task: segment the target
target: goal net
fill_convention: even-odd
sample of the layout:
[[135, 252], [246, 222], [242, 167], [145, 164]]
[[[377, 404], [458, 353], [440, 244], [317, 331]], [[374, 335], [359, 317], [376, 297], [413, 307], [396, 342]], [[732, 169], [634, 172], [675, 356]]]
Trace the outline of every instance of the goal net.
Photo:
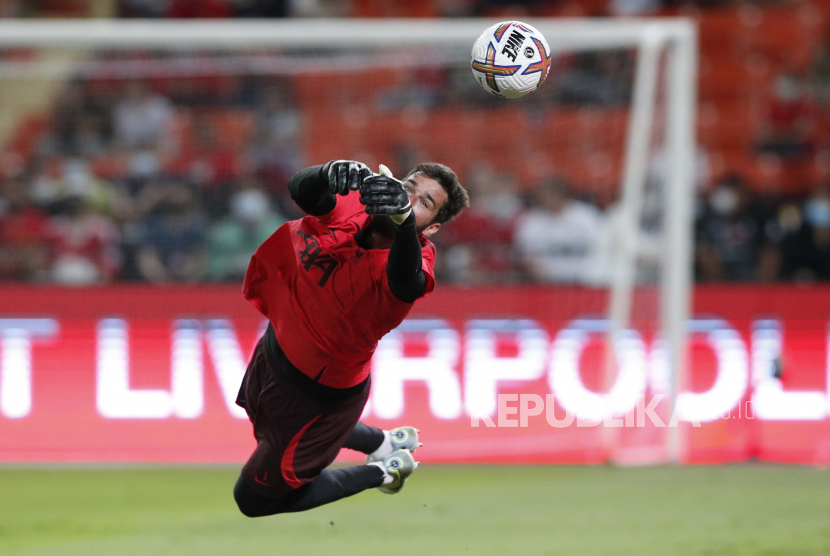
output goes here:
[[[140, 223], [147, 214], [196, 203], [210, 224], [226, 218], [297, 217], [283, 185], [300, 168], [334, 159], [357, 159], [376, 169], [382, 162], [400, 177], [421, 161], [438, 161], [453, 168], [470, 191], [473, 208], [436, 235], [438, 282], [458, 285], [547, 284], [530, 321], [549, 341], [577, 349], [576, 375], [547, 376], [552, 389], [570, 389], [571, 411], [586, 420], [629, 415], [638, 399], [660, 392], [668, 397], [659, 409], [668, 420], [669, 399], [680, 372], [690, 294], [696, 43], [693, 25], [683, 21], [528, 20], [545, 36], [552, 50], [549, 76], [536, 92], [515, 101], [495, 98], [482, 89], [470, 73], [470, 47], [492, 20], [423, 21], [386, 20], [278, 22], [10, 22], [0, 24], [0, 141], [5, 178], [26, 188], [34, 202], [49, 211], [63, 211], [65, 199], [82, 196], [109, 218], [95, 233], [112, 240], [116, 253], [85, 262], [68, 252], [65, 263], [29, 278], [93, 284], [102, 280], [239, 280], [250, 253], [217, 253], [201, 274], [187, 266], [172, 269], [143, 255]], [[643, 463], [679, 456], [668, 430], [602, 429], [609, 459]], [[494, 315], [483, 297], [480, 307], [469, 307], [471, 317], [485, 320]]]

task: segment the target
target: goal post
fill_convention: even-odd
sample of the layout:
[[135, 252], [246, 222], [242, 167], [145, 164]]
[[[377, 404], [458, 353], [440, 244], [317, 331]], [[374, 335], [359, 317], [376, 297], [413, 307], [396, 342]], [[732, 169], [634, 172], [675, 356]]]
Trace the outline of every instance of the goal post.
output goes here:
[[[616, 335], [632, 326], [632, 315], [637, 309], [639, 240], [651, 161], [659, 143], [665, 165], [660, 186], [661, 216], [659, 273], [653, 284], [660, 296], [652, 308], [659, 317], [659, 334], [667, 342], [673, 402], [683, 373], [687, 321], [691, 303], [695, 136], [697, 92], [697, 29], [688, 19], [528, 19], [546, 38], [554, 54], [629, 50], [635, 53], [633, 77], [616, 192], [613, 199], [619, 209], [617, 252], [606, 288], [609, 292], [606, 354], [612, 354]], [[135, 49], [157, 49], [180, 53], [205, 50], [238, 54], [247, 71], [293, 76], [316, 71], [347, 72], [376, 66], [389, 68], [401, 64], [419, 67], [424, 63], [411, 55], [394, 57], [394, 52], [420, 45], [432, 52], [446, 52], [445, 64], [469, 64], [470, 47], [483, 30], [496, 21], [489, 19], [418, 20], [385, 19], [293, 20], [271, 21], [182, 21], [53, 20], [0, 22], [0, 49], [24, 48], [64, 51], [127, 51]], [[0, 59], [0, 91], [3, 81], [63, 76], [73, 71], [92, 72], [104, 65], [118, 74], [118, 63], [89, 61], [80, 56], [69, 61]], [[310, 67], [303, 60], [292, 64], [289, 56], [270, 57], [269, 48], [311, 56], [324, 62], [329, 55], [334, 63]], [[682, 457], [682, 444], [670, 428], [668, 459], [675, 462]], [[604, 385], [613, 382], [613, 355], [607, 355]], [[353, 58], [318, 53], [320, 48], [355, 53]], [[125, 65], [120, 70], [126, 75], [157, 70]], [[213, 71], [226, 71], [231, 62], [213, 64]], [[357, 56], [367, 48], [374, 53], [371, 58]], [[176, 65], [161, 69], [175, 75]], [[614, 440], [607, 447], [613, 460]]]

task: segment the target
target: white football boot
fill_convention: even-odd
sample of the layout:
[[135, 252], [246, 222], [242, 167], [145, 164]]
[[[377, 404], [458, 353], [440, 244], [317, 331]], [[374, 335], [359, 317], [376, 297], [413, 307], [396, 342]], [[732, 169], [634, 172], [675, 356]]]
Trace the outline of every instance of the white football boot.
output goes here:
[[[417, 468], [420, 464], [413, 457], [409, 451], [405, 449], [401, 449], [394, 452], [383, 460], [381, 464], [384, 471], [385, 481], [383, 485], [376, 487], [382, 492], [388, 494], [394, 494], [400, 491], [403, 487], [407, 479]], [[378, 465], [377, 461], [374, 465]]]
[[419, 433], [418, 429], [408, 426], [393, 429], [389, 431], [384, 431], [386, 437], [382, 445], [374, 452], [366, 456], [366, 463], [381, 461], [393, 452], [404, 449], [410, 452], [414, 452], [423, 444], [419, 442]]

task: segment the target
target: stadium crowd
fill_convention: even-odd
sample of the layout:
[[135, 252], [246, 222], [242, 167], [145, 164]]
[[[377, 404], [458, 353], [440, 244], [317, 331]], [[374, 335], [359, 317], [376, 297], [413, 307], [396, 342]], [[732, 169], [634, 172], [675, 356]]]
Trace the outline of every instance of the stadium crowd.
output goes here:
[[[419, 2], [404, 0], [0, 0], [0, 17], [90, 17], [159, 18], [220, 18], [243, 17], [253, 18], [296, 17], [469, 17], [497, 15], [506, 11], [519, 12], [532, 16], [555, 16], [652, 15], [662, 10], [686, 6], [717, 7], [740, 3], [734, 0], [423, 0]], [[756, 4], [765, 5], [781, 4], [783, 0], [756, 0]]]
[[[144, 80], [123, 81], [110, 88], [79, 80], [64, 86], [28, 161], [6, 151], [0, 197], [0, 279], [87, 285], [118, 280], [159, 282], [238, 281], [244, 274], [250, 253], [284, 221], [301, 216], [283, 188], [288, 177], [308, 163], [302, 150], [303, 116], [293, 102], [289, 81], [272, 78], [252, 78], [235, 83], [231, 94], [205, 94], [206, 88], [181, 86], [161, 95]], [[596, 285], [606, 283], [613, 265], [618, 225], [615, 207], [577, 189], [555, 174], [540, 177], [538, 183], [519, 185], [515, 177], [483, 161], [459, 169], [472, 197], [472, 208], [438, 235], [441, 278], [462, 283], [503, 282], [534, 282]], [[708, 184], [706, 154], [700, 153], [696, 233], [697, 272], [699, 280], [830, 280], [830, 190], [822, 184], [803, 197], [756, 193], [739, 174], [728, 174]], [[256, 125], [246, 145], [223, 139], [223, 122], [212, 109], [222, 103], [248, 111]], [[648, 196], [640, 246], [643, 273], [656, 266], [660, 251], [656, 222], [649, 226], [650, 209], [659, 201]], [[392, 165], [400, 176], [422, 153], [404, 145]], [[783, 138], [762, 146], [789, 155], [796, 149]], [[386, 107], [403, 102], [391, 91], [380, 92], [375, 101]], [[176, 113], [187, 108], [190, 141], [185, 141]], [[441, 103], [436, 91], [425, 90], [416, 95], [420, 103]], [[650, 180], [660, 180], [660, 155], [654, 155]]]
[[[56, 91], [47, 117], [25, 134], [27, 141], [0, 147], [0, 280], [47, 282], [77, 285], [118, 281], [185, 282], [241, 280], [253, 250], [284, 221], [302, 216], [285, 192], [286, 179], [305, 165], [326, 161], [310, 159], [308, 117], [291, 78], [243, 73], [236, 75], [209, 75], [193, 78], [73, 79]], [[784, 169], [761, 180], [739, 167], [733, 168], [702, 142], [697, 155], [697, 200], [695, 212], [695, 268], [698, 281], [830, 280], [830, 151], [822, 124], [830, 113], [830, 36], [827, 43], [817, 45], [802, 68], [785, 67], [769, 82], [752, 140], [739, 154], [751, 158], [753, 167]], [[442, 280], [463, 283], [561, 283], [591, 285], [607, 283], [613, 266], [620, 223], [614, 199], [549, 167], [529, 178], [489, 161], [475, 160], [456, 168], [472, 196], [472, 208], [434, 238], [439, 245], [436, 269]], [[552, 84], [527, 99], [527, 112], [540, 113], [569, 105], [628, 106], [632, 66], [629, 53], [619, 52], [601, 56], [586, 54], [553, 71]], [[378, 90], [371, 99], [375, 112], [427, 112], [474, 100], [487, 107], [501, 101], [482, 95], [467, 69], [402, 71], [398, 85]], [[284, 16], [295, 1], [212, 2], [123, 0], [117, 4], [121, 16], [185, 17]], [[652, 158], [639, 246], [641, 279], [652, 278], [660, 252], [659, 189], [663, 164], [659, 150]], [[394, 146], [395, 160], [383, 160], [400, 176], [421, 159], [438, 155], [402, 141]], [[503, 7], [499, 2], [461, 2], [471, 14]], [[306, 2], [321, 15], [334, 14], [344, 2]], [[606, 5], [607, 9], [632, 12], [638, 3], [619, 0]], [[786, 169], [806, 162], [818, 171], [803, 177]], [[98, 62], [124, 62], [113, 54], [99, 53]], [[667, 5], [642, 1], [641, 14]], [[530, 13], [544, 3], [518, 2]], [[2, 12], [14, 15], [14, 2], [5, 1]], [[786, 176], [790, 184], [775, 184], [775, 176]], [[154, 54], [138, 53], [137, 58], [154, 60]], [[700, 117], [709, 115], [705, 102]]]

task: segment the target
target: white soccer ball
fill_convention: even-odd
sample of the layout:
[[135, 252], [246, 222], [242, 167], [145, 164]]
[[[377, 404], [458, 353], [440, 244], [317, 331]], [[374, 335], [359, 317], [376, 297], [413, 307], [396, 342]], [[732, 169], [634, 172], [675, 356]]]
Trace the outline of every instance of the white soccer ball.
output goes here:
[[489, 27], [475, 42], [472, 51], [472, 71], [476, 79], [483, 88], [494, 95], [506, 98], [517, 98], [525, 95], [538, 88], [548, 75], [551, 63], [551, 53], [547, 42], [540, 32], [528, 24], [516, 21], [505, 21]]

